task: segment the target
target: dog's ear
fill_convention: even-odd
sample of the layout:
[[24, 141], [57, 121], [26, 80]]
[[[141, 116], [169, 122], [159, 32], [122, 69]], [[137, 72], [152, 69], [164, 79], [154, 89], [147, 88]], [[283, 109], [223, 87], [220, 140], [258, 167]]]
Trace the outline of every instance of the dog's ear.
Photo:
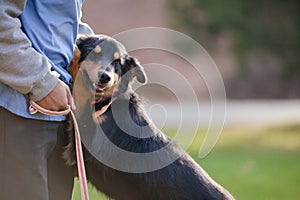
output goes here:
[[132, 57], [127, 57], [125, 63], [125, 64], [132, 73], [133, 77], [136, 77], [138, 82], [143, 83], [143, 84], [147, 82], [147, 77], [144, 70], [143, 66], [138, 62], [138, 60]]
[[80, 66], [80, 61], [81, 53], [76, 45], [75, 45], [73, 57], [68, 67], [68, 70], [72, 77], [72, 81], [74, 84], [74, 81], [79, 70]]
[[144, 70], [143, 66], [138, 62], [137, 61], [136, 66], [134, 70], [135, 75], [138, 81], [143, 84], [147, 82], [147, 77]]

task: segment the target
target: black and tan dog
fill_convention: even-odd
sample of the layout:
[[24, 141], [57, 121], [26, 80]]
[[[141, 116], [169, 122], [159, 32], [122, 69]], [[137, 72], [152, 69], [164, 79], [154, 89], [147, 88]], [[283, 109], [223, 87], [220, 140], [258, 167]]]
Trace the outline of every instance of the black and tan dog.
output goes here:
[[[74, 58], [69, 68], [70, 73], [75, 81], [73, 92], [76, 99], [78, 120], [82, 125], [81, 135], [88, 151], [85, 152], [87, 177], [89, 182], [106, 195], [116, 200], [158, 200], [162, 200], [227, 199], [234, 199], [228, 191], [211, 179], [207, 173], [186, 153], [175, 143], [156, 128], [146, 114], [137, 95], [129, 86], [134, 79], [142, 83], [146, 83], [146, 76], [142, 67], [135, 58], [129, 56], [122, 44], [107, 36], [98, 35], [84, 36], [78, 39]], [[64, 155], [69, 165], [76, 164], [74, 154], [74, 142], [73, 133], [69, 132], [70, 138], [69, 144]], [[175, 161], [165, 166], [151, 170], [141, 171], [139, 167], [148, 168], [154, 163], [158, 164], [175, 156]], [[163, 154], [143, 160], [143, 156], [163, 149]], [[126, 155], [121, 152], [142, 155], [136, 159]], [[96, 130], [101, 130], [102, 134], [98, 134]], [[105, 135], [101, 139], [100, 135]], [[117, 150], [113, 150], [116, 146]]]

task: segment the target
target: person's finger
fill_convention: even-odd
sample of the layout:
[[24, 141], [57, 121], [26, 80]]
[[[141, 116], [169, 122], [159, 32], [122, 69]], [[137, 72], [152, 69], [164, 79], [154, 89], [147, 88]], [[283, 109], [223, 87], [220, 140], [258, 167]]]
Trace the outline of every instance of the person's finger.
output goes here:
[[68, 106], [68, 96], [67, 91], [68, 87], [63, 81], [59, 80], [58, 82], [59, 84], [59, 88], [60, 88], [58, 93], [55, 95], [57, 95], [55, 101], [56, 99], [57, 106], [59, 106], [59, 110], [65, 110]]
[[67, 108], [67, 100], [66, 93], [64, 85], [65, 84], [61, 81], [59, 79], [56, 85], [52, 91], [44, 98], [41, 101], [37, 102], [39, 104], [46, 109], [54, 111], [63, 110]]
[[66, 88], [67, 92], [66, 90], [67, 94], [68, 104], [70, 105], [72, 110], [75, 110], [76, 108], [75, 103], [69, 88], [67, 86], [67, 90]]

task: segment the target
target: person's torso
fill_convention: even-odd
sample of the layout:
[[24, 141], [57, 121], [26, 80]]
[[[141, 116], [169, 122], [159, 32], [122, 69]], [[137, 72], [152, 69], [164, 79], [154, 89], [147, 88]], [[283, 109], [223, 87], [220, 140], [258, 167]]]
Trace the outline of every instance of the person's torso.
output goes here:
[[[78, 33], [78, 28], [83, 0], [71, 0], [67, 1], [59, 0], [27, 0], [24, 12], [19, 17], [22, 25], [22, 29], [31, 42], [34, 49], [43, 55], [47, 57], [52, 66], [52, 70], [57, 71], [60, 75], [60, 79], [69, 84], [71, 80], [71, 77], [67, 70], [67, 68], [72, 58], [77, 35]], [[12, 112], [20, 116], [27, 118], [56, 121], [60, 121], [65, 119], [65, 117], [53, 117], [40, 114], [30, 115], [28, 111], [28, 96], [20, 93], [8, 86], [0, 82], [0, 105]]]

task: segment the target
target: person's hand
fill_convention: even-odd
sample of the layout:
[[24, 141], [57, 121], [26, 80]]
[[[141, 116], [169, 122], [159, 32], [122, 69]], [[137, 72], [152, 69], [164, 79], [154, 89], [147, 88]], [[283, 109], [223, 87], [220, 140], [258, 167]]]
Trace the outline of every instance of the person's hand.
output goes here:
[[74, 111], [75, 107], [74, 101], [69, 88], [63, 81], [59, 80], [58, 81], [54, 89], [45, 97], [41, 100], [36, 102], [38, 105], [46, 109], [54, 111], [66, 110], [69, 104]]

